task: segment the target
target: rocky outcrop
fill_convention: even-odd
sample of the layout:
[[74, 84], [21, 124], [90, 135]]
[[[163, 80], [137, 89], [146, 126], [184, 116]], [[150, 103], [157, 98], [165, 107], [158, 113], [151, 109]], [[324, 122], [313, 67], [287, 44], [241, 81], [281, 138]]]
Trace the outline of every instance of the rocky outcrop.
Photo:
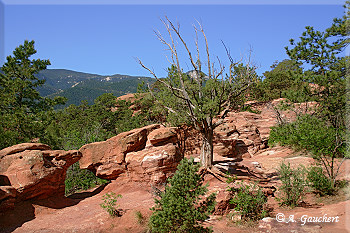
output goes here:
[[120, 96], [116, 99], [116, 103], [114, 107], [111, 108], [111, 111], [114, 112], [116, 111], [122, 106], [121, 103], [122, 102], [130, 103], [129, 110], [130, 108], [133, 112], [133, 114], [134, 114], [140, 111], [141, 107], [137, 102], [139, 100], [147, 94], [143, 93], [139, 93], [136, 95], [132, 93], [131, 94], [127, 94], [122, 96]]
[[[249, 158], [253, 156], [261, 150], [266, 148], [268, 143], [271, 127], [276, 125], [278, 123], [278, 119], [288, 122], [295, 120], [297, 115], [301, 113], [311, 113], [316, 106], [316, 102], [298, 104], [294, 104], [295, 108], [294, 111], [277, 111], [276, 108], [286, 99], [278, 99], [268, 103], [251, 102], [247, 104], [254, 106], [251, 109], [260, 113], [244, 112], [229, 112], [221, 125], [214, 130], [214, 159], [219, 157], [238, 158]], [[193, 129], [188, 129], [186, 140], [186, 148], [185, 153], [186, 157], [199, 155], [200, 151], [200, 145], [201, 139], [199, 133]]]
[[80, 161], [80, 167], [83, 169], [88, 169], [95, 173], [98, 177], [106, 179], [116, 179], [121, 176], [126, 177], [132, 180], [156, 183], [164, 182], [167, 177], [175, 171], [177, 165], [182, 158], [177, 145], [177, 132], [175, 128], [165, 128], [158, 124], [154, 124], [141, 128], [122, 133], [103, 142], [92, 143], [84, 146], [79, 150], [82, 154], [82, 158]]
[[40, 199], [55, 195], [64, 195], [64, 183], [68, 167], [79, 160], [81, 156], [80, 152], [73, 150], [69, 151], [55, 150], [51, 150], [49, 146], [38, 143], [25, 143], [6, 148], [0, 151], [0, 197], [1, 207], [8, 207], [16, 201], [36, 198]]
[[[183, 154], [187, 157], [198, 157], [200, 153], [201, 141], [200, 134], [195, 130], [188, 127], [176, 128], [164, 127], [157, 124], [152, 125], [122, 133], [105, 141], [93, 143], [83, 146], [79, 151], [83, 154], [79, 164], [82, 169], [88, 169], [95, 173], [98, 177], [106, 179], [116, 179], [119, 177], [127, 177], [132, 180], [156, 183], [164, 182], [168, 176], [174, 172], [178, 163], [181, 159]], [[248, 112], [230, 112], [222, 124], [214, 130], [214, 160], [219, 157], [240, 158], [244, 157], [248, 158], [267, 146], [267, 142], [271, 126], [276, 124], [273, 107], [269, 106], [265, 106], [259, 114]]]
[[[276, 124], [273, 116], [262, 116], [262, 115], [249, 112], [230, 112], [224, 120], [224, 122], [214, 130], [214, 137], [213, 141], [214, 145], [214, 158], [224, 157], [233, 158], [251, 157], [258, 151], [266, 147], [271, 125], [272, 126]], [[199, 155], [201, 142], [200, 134], [195, 129], [188, 129], [187, 136], [185, 141], [186, 145], [185, 155], [188, 157], [196, 155]]]

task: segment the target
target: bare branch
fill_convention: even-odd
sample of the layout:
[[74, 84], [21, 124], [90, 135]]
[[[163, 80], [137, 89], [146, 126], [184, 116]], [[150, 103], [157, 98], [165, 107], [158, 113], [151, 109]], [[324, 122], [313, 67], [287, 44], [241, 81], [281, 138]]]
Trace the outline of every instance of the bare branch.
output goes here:
[[221, 63], [220, 59], [217, 57], [218, 62], [220, 67], [220, 70], [217, 75], [214, 75], [215, 80], [216, 79], [223, 74], [223, 73], [225, 69], [225, 68]]
[[181, 100], [186, 100], [185, 98], [177, 94], [175, 91], [177, 91], [181, 93], [183, 92], [183, 90], [175, 87], [164, 81], [158, 78], [154, 72], [149, 68], [144, 65], [141, 60], [137, 58], [138, 63], [145, 69], [149, 71], [153, 76], [153, 77], [157, 79], [157, 81], [161, 82], [163, 84], [170, 90], [171, 90], [174, 95], [178, 98], [183, 99]]
[[230, 61], [230, 64], [233, 64], [234, 62], [231, 56], [230, 51], [226, 46], [224, 42], [223, 41], [222, 39], [221, 41], [226, 51], [226, 53]]
[[198, 70], [198, 68], [196, 64], [193, 59], [192, 54], [189, 49], [186, 43], [183, 39], [181, 35], [179, 29], [179, 25], [178, 28], [175, 28], [175, 27], [171, 21], [166, 17], [167, 20], [170, 25], [170, 26], [176, 34], [184, 46], [188, 54], [192, 65], [197, 72]]
[[196, 39], [195, 41], [197, 53], [197, 54], [198, 70], [201, 71], [201, 68], [200, 55], [199, 47], [198, 40], [199, 42], [198, 37], [198, 30], [195, 26], [194, 24], [193, 28], [194, 27], [196, 35]]
[[197, 22], [200, 27], [200, 31], [201, 31], [203, 36], [205, 40], [206, 50], [207, 56], [208, 70], [208, 74], [209, 78], [212, 78], [211, 67], [210, 56], [208, 43], [206, 35], [203, 28], [201, 24], [197, 21]]

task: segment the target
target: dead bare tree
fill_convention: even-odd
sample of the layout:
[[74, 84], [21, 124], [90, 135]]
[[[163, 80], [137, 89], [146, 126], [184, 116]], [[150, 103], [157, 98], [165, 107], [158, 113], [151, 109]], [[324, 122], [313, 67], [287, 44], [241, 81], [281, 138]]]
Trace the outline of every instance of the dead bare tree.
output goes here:
[[[231, 106], [233, 100], [244, 93], [251, 83], [252, 72], [255, 72], [255, 66], [251, 65], [250, 58], [246, 66], [240, 66], [245, 68], [245, 72], [237, 72], [235, 70], [242, 60], [234, 62], [228, 50], [225, 45], [227, 54], [230, 60], [229, 73], [224, 75], [225, 68], [218, 57], [217, 60], [219, 67], [217, 70], [211, 59], [207, 37], [202, 26], [198, 21], [194, 28], [196, 37], [195, 42], [196, 49], [195, 58], [189, 46], [181, 35], [179, 24], [175, 24], [166, 17], [161, 20], [165, 27], [167, 35], [167, 39], [160, 31], [155, 31], [156, 36], [166, 47], [170, 52], [170, 56], [167, 58], [171, 65], [167, 79], [161, 79], [148, 67], [139, 59], [137, 59], [139, 64], [145, 69], [149, 71], [152, 76], [174, 96], [177, 101], [176, 106], [173, 100], [168, 102], [158, 98], [156, 93], [151, 92], [155, 99], [159, 102], [171, 113], [179, 117], [187, 117], [198, 131], [201, 135], [202, 141], [200, 156], [200, 160], [203, 167], [207, 168], [211, 168], [213, 164], [213, 141], [214, 129], [222, 123]], [[178, 46], [181, 46], [190, 62], [192, 70], [191, 72], [184, 73], [180, 63], [180, 56]], [[201, 54], [199, 37], [202, 39], [205, 50], [203, 63], [200, 57]], [[206, 76], [203, 70], [203, 66], [206, 67]], [[213, 119], [219, 116], [219, 120], [215, 121]]]

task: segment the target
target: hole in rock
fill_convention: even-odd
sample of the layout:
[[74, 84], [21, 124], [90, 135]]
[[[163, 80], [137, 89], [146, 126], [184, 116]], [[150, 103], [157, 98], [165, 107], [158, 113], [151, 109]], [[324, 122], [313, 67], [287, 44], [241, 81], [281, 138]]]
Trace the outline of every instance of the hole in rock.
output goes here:
[[85, 169], [80, 169], [79, 162], [77, 162], [73, 164], [73, 165], [69, 167], [66, 174], [65, 185], [65, 195], [67, 196], [80, 192], [94, 188], [97, 186], [103, 185], [109, 183], [109, 181], [96, 177], [93, 172], [90, 171]]

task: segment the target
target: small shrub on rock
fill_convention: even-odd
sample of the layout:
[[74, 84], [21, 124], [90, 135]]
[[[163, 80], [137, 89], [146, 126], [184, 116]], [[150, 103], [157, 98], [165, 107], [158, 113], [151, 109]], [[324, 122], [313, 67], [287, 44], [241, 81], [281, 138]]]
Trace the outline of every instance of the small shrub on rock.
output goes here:
[[137, 220], [138, 224], [142, 225], [143, 224], [145, 223], [145, 218], [141, 212], [140, 211], [136, 211], [138, 212], [135, 212], [135, 216]]
[[115, 192], [109, 192], [111, 193], [106, 193], [103, 197], [103, 203], [100, 204], [101, 207], [106, 210], [109, 214], [109, 215], [114, 217], [116, 216], [120, 216], [121, 214], [119, 210], [116, 208], [118, 208], [117, 203], [118, 198], [121, 198], [122, 196], [122, 195], [114, 193]]
[[289, 162], [288, 164], [282, 163], [278, 170], [280, 178], [282, 184], [279, 189], [280, 191], [280, 196], [276, 199], [280, 201], [280, 205], [284, 205], [292, 207], [296, 207], [301, 199], [304, 193], [306, 185], [306, 168], [300, 165], [298, 168], [294, 169], [291, 168]]
[[238, 188], [229, 188], [229, 191], [232, 192], [233, 197], [229, 202], [234, 205], [235, 211], [239, 212], [242, 220], [246, 222], [249, 221], [256, 221], [265, 217], [268, 216], [269, 212], [267, 205], [267, 198], [264, 194], [262, 188], [255, 184], [245, 184], [241, 182]]

